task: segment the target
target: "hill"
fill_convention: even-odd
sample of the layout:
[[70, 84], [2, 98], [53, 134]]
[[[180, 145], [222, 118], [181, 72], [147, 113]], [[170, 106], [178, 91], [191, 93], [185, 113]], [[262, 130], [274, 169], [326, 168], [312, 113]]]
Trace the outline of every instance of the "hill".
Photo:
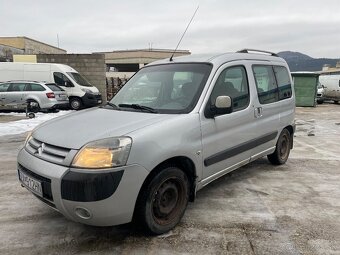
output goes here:
[[339, 60], [340, 59], [319, 58], [313, 58], [307, 55], [303, 54], [299, 52], [285, 51], [281, 52], [279, 52], [278, 55], [286, 60], [288, 64], [290, 69], [292, 72], [297, 71], [321, 71], [324, 64], [329, 64], [334, 67]]

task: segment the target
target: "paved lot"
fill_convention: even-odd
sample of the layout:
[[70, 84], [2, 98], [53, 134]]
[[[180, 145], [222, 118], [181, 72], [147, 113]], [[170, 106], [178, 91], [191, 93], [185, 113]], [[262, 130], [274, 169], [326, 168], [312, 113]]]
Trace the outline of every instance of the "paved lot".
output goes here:
[[339, 151], [340, 135], [340, 105], [327, 104], [312, 108], [297, 108], [297, 131], [295, 139], [295, 147], [286, 165], [274, 167], [264, 158], [225, 176], [200, 191], [195, 202], [190, 204], [181, 224], [168, 234], [157, 237], [145, 237], [130, 224], [116, 227], [98, 228], [83, 225], [69, 221], [36, 199], [26, 190], [19, 185], [16, 174], [16, 154], [24, 139], [24, 135], [7, 137], [0, 137], [0, 254], [183, 254], [340, 254], [340, 155]]

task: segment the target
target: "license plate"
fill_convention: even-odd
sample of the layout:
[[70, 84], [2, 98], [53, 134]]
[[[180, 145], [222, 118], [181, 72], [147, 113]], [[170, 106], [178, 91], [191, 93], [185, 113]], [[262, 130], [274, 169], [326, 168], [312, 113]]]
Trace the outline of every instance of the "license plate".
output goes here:
[[41, 182], [40, 182], [37, 180], [19, 170], [18, 169], [19, 179], [24, 186], [33, 192], [42, 197], [43, 195], [42, 191], [42, 187]]
[[64, 99], [68, 98], [67, 97], [66, 95], [59, 95], [59, 98]]
[[102, 100], [98, 100], [98, 103], [102, 103]]

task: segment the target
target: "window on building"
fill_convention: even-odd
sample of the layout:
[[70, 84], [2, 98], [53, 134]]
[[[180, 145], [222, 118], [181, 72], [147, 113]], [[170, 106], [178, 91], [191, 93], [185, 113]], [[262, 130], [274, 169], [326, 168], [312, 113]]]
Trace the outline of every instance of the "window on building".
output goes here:
[[118, 64], [109, 64], [107, 65], [107, 69], [112, 72], [137, 72], [139, 69], [139, 65], [138, 63], [130, 64], [122, 64], [116, 63]]

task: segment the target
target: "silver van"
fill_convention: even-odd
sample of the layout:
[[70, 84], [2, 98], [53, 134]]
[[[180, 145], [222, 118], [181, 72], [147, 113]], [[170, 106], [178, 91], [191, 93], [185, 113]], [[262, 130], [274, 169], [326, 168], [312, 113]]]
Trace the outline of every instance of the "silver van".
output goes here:
[[106, 106], [74, 113], [54, 119], [39, 126], [28, 137], [18, 156], [18, 171], [20, 182], [38, 198], [71, 220], [91, 225], [102, 226], [116, 225], [129, 222], [133, 220], [144, 227], [149, 233], [158, 234], [164, 233], [175, 227], [182, 217], [189, 201], [194, 201], [197, 191], [223, 175], [261, 157], [267, 156], [270, 162], [275, 165], [284, 164], [293, 145], [295, 102], [293, 85], [287, 63], [275, 54], [243, 50], [236, 53], [229, 53], [218, 55], [194, 55], [162, 60], [148, 65], [135, 74]]
[[0, 83], [0, 110], [14, 110], [16, 109], [21, 110], [26, 108], [27, 103], [34, 103], [37, 110], [51, 110], [68, 107], [69, 101], [67, 94], [62, 88], [57, 85], [53, 83], [49, 83], [32, 81], [27, 81], [23, 80], [21, 81], [11, 81]]

